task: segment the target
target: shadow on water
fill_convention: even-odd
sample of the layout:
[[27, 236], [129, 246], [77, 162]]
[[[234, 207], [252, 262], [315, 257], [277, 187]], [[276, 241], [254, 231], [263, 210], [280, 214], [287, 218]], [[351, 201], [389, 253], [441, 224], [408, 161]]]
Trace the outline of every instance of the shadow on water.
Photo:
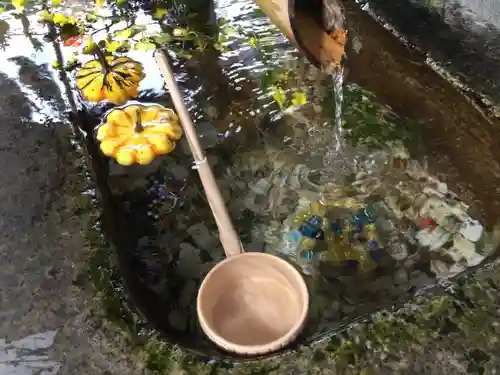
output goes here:
[[[468, 259], [455, 256], [458, 234], [440, 232], [440, 240], [426, 238], [431, 247], [439, 240], [446, 249], [432, 253], [420, 247], [411, 229], [418, 232], [405, 214], [410, 211], [435, 214], [429, 200], [445, 210], [439, 214], [445, 222], [451, 210], [463, 219], [473, 222], [461, 200], [479, 208], [477, 216], [493, 227], [499, 204], [492, 202], [497, 176], [490, 175], [496, 159], [485, 150], [469, 150], [463, 142], [472, 141], [476, 146], [492, 132], [483, 137], [487, 119], [477, 112], [445, 118], [453, 104], [466, 100], [461, 96], [442, 98], [431, 80], [436, 79], [420, 59], [405, 54], [395, 39], [379, 27], [357, 32], [370, 47], [351, 62], [349, 79], [344, 88], [343, 121], [352, 154], [353, 172], [344, 181], [332, 181], [323, 159], [333, 140], [336, 109], [331, 77], [322, 74], [305, 62], [249, 0], [219, 0], [212, 11], [204, 15], [204, 22], [221, 16], [251, 34], [255, 40], [229, 40], [232, 48], [224, 52], [209, 49], [189, 60], [174, 58], [174, 69], [205, 149], [246, 250], [279, 252], [289, 221], [312, 203], [327, 199], [331, 205], [356, 201], [363, 207], [372, 204], [382, 219], [381, 224], [387, 232], [386, 247], [369, 256], [367, 251], [353, 250], [327, 232], [328, 247], [315, 262], [300, 259], [304, 271], [308, 266], [316, 270], [306, 277], [313, 295], [310, 324], [299, 343], [309, 343], [328, 336], [350, 323], [380, 309], [404, 302], [423, 288], [436, 283], [436, 278], [463, 271], [485, 259], [495, 249], [489, 233], [483, 233], [481, 224], [474, 222], [483, 235], [478, 243], [465, 242]], [[148, 322], [171, 342], [206, 356], [232, 358], [218, 349], [205, 338], [198, 326], [194, 302], [199, 284], [205, 275], [223, 256], [215, 225], [184, 140], [180, 142], [175, 151], [145, 167], [121, 167], [101, 153], [93, 137], [99, 118], [111, 106], [79, 102], [82, 108], [72, 116], [73, 122], [87, 134], [85, 141], [103, 207], [103, 228], [115, 246], [121, 271], [132, 301]], [[144, 64], [147, 74], [138, 100], [172, 106], [150, 52], [134, 52], [128, 55]], [[289, 107], [287, 94], [306, 92], [308, 102], [298, 109]], [[22, 69], [40, 62], [11, 53], [8, 61]], [[454, 187], [460, 196], [454, 195], [425, 168], [426, 159], [433, 168], [431, 172]], [[350, 9], [347, 18], [366, 24], [372, 22]], [[465, 132], [462, 139], [453, 137], [461, 133], [452, 129], [452, 121], [462, 121], [456, 128]], [[400, 71], [383, 69], [392, 61], [400, 62]], [[455, 221], [448, 223], [456, 231], [465, 224]], [[426, 198], [430, 188], [440, 197]], [[425, 97], [422, 85], [427, 86], [432, 97]], [[332, 254], [331, 243], [344, 254]], [[342, 217], [357, 213], [347, 208]], [[36, 72], [44, 80], [44, 68]], [[463, 157], [456, 152], [463, 145]], [[257, 41], [259, 48], [250, 47]], [[483, 184], [488, 190], [482, 195]]]
[[[54, 112], [63, 113], [66, 111], [65, 103], [61, 95], [60, 88], [58, 84], [53, 79], [51, 70], [49, 68], [48, 64], [39, 65], [29, 58], [25, 56], [18, 56], [10, 59], [13, 62], [19, 67], [20, 82], [27, 87], [33, 89], [35, 94], [40, 98], [46, 101]], [[36, 81], [36, 85], [32, 84]]]
[[[26, 263], [27, 254], [22, 251], [11, 253], [10, 248], [23, 248], [19, 243], [25, 243], [28, 248], [38, 249], [42, 247], [40, 237], [33, 228], [37, 228], [45, 220], [47, 213], [58, 198], [58, 193], [67, 173], [66, 164], [67, 151], [72, 147], [60, 141], [67, 141], [69, 134], [68, 122], [46, 112], [40, 111], [40, 106], [44, 107], [52, 105], [63, 108], [65, 102], [59, 101], [60, 95], [59, 88], [49, 73], [42, 81], [38, 77], [39, 72], [44, 72], [44, 67], [30, 62], [16, 74], [17, 79], [0, 71], [0, 101], [1, 135], [0, 150], [2, 154], [0, 165], [2, 176], [1, 190], [3, 197], [9, 201], [2, 206], [1, 228], [6, 250], [1, 253], [5, 264], [15, 267], [13, 273], [33, 272]], [[16, 290], [16, 278], [9, 278], [9, 267], [2, 275], [2, 286], [8, 290]], [[49, 96], [56, 100], [48, 100]], [[44, 266], [38, 263], [37, 267]], [[40, 96], [34, 93], [39, 92]]]

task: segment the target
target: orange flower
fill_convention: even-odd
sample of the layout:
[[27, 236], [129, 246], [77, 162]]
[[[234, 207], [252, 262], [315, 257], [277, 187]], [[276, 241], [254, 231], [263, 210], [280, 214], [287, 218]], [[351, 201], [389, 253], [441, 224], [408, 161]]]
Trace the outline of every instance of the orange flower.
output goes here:
[[83, 44], [83, 36], [79, 35], [75, 36], [74, 36], [67, 39], [63, 42], [64, 46], [68, 46], [79, 47]]

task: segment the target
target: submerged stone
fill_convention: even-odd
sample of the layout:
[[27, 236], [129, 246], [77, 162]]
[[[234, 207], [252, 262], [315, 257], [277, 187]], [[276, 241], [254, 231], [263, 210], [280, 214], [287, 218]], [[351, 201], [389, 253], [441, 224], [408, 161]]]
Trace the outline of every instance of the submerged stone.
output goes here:
[[188, 279], [195, 279], [200, 278], [202, 273], [203, 267], [201, 260], [200, 254], [200, 250], [188, 243], [180, 244], [179, 258], [176, 267], [178, 274]]
[[476, 220], [469, 220], [471, 221], [464, 222], [459, 230], [463, 237], [472, 242], [478, 242], [481, 237], [483, 233], [483, 229], [484, 229], [481, 223], [480, 223]]

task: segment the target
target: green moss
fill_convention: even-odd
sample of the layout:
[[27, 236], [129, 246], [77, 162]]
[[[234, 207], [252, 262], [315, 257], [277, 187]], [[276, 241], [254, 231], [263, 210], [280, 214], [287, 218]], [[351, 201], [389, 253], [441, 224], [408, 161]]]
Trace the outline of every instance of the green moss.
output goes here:
[[332, 341], [325, 349], [338, 366], [348, 367], [353, 364], [357, 366], [368, 363], [377, 368], [390, 367], [397, 363], [408, 362], [408, 358], [431, 348], [435, 350], [442, 349], [453, 353], [468, 366], [484, 369], [492, 357], [489, 353], [494, 353], [499, 347], [498, 340], [492, 337], [491, 332], [498, 332], [498, 324], [496, 320], [499, 298], [498, 289], [500, 280], [496, 269], [481, 271], [474, 277], [466, 281], [462, 280], [453, 292], [439, 296], [420, 298], [395, 313], [385, 312], [378, 314], [368, 323], [354, 325], [340, 340]]
[[109, 332], [114, 338], [114, 343], [123, 347], [119, 349], [128, 350], [132, 356], [137, 359], [138, 367], [150, 374], [162, 374], [167, 373], [174, 367], [174, 363], [179, 355], [176, 349], [159, 340], [154, 333], [143, 333], [143, 323], [138, 315], [131, 309], [123, 292], [123, 285], [116, 265], [114, 248], [108, 244], [100, 231], [98, 223], [94, 222], [87, 231], [87, 246], [88, 250], [86, 268], [78, 277], [78, 284], [84, 288], [91, 291], [96, 297], [93, 306], [94, 319], [96, 326]]
[[[343, 91], [342, 120], [343, 128], [349, 141], [356, 145], [364, 145], [371, 148], [381, 148], [386, 147], [389, 142], [399, 141], [413, 154], [418, 154], [421, 150], [418, 148], [420, 136], [419, 131], [421, 125], [418, 121], [406, 118], [401, 118], [389, 107], [379, 103], [374, 93], [354, 84], [346, 84]], [[330, 110], [330, 118], [335, 119], [335, 101], [336, 103], [335, 94], [332, 90], [325, 98], [324, 103], [324, 107]]]
[[452, 292], [430, 297], [418, 297], [411, 303], [396, 312], [379, 312], [368, 322], [353, 325], [344, 333], [338, 335], [327, 343], [311, 348], [303, 348], [298, 354], [258, 363], [242, 364], [226, 368], [217, 364], [203, 364], [198, 359], [162, 342], [154, 333], [143, 334], [141, 320], [129, 307], [121, 291], [121, 281], [115, 265], [113, 249], [106, 243], [98, 228], [94, 223], [87, 233], [89, 252], [86, 272], [80, 278], [83, 286], [92, 288], [96, 295], [95, 316], [101, 327], [111, 330], [118, 344], [129, 350], [144, 373], [149, 374], [197, 374], [204, 375], [223, 374], [252, 375], [281, 374], [376, 374], [382, 369], [402, 371], [412, 366], [413, 361], [431, 348], [437, 353], [441, 350], [452, 352], [471, 374], [484, 374], [495, 359], [494, 353], [500, 351], [500, 341], [495, 338], [500, 331], [500, 325], [497, 321], [498, 309], [500, 302], [500, 279], [496, 267], [482, 271], [468, 280], [460, 280]]

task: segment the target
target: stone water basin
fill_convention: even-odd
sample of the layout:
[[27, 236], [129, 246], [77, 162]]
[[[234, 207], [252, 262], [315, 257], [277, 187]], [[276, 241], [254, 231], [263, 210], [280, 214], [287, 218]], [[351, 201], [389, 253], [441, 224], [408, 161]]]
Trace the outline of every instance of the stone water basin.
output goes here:
[[[334, 132], [335, 97], [330, 77], [325, 76], [297, 57], [296, 53], [265, 20], [255, 15], [249, 2], [239, 1], [237, 5], [249, 10], [246, 16], [235, 21], [247, 26], [249, 21], [259, 25], [258, 33], [275, 49], [266, 59], [238, 44], [231, 52], [219, 54], [208, 53], [188, 63], [179, 59], [175, 67], [216, 177], [247, 251], [267, 251], [283, 255], [303, 271], [313, 296], [310, 323], [297, 344], [310, 343], [333, 334], [346, 325], [370, 313], [402, 303], [421, 291], [482, 264], [494, 253], [498, 244], [494, 207], [487, 207], [497, 178], [492, 172], [476, 182], [465, 174], [469, 168], [456, 153], [461, 144], [455, 136], [467, 123], [461, 123], [456, 132], [446, 123], [437, 122], [432, 110], [439, 111], [444, 120], [452, 107], [446, 102], [428, 104], [432, 97], [421, 97], [422, 86], [415, 84], [414, 71], [408, 70], [406, 96], [414, 99], [411, 104], [396, 91], [389, 91], [400, 83], [401, 74], [388, 71], [390, 83], [383, 86], [380, 73], [367, 74], [363, 52], [347, 79], [344, 95], [344, 125], [348, 142], [341, 156], [330, 157]], [[222, 352], [205, 338], [198, 326], [194, 304], [198, 287], [203, 277], [223, 256], [216, 229], [185, 143], [181, 142], [174, 153], [158, 159], [148, 167], [121, 167], [101, 154], [90, 140], [87, 146], [93, 159], [96, 178], [104, 203], [104, 229], [115, 246], [128, 295], [146, 320], [169, 341], [208, 357], [235, 358]], [[268, 71], [293, 77], [282, 84], [289, 90], [307, 90], [308, 103], [299, 108], [280, 109], [269, 97], [269, 86], [260, 87], [265, 81]], [[377, 213], [355, 235], [337, 238], [331, 224], [340, 220], [356, 226], [360, 210], [368, 208]], [[302, 232], [302, 225], [315, 215], [321, 218], [322, 237], [290, 244], [287, 235], [292, 230]], [[140, 100], [172, 106], [166, 93], [155, 85], [153, 90], [145, 91]], [[160, 82], [159, 74], [149, 57], [137, 56], [148, 68], [149, 82]], [[476, 131], [500, 138], [498, 130], [485, 127], [486, 121], [470, 124]], [[428, 92], [445, 85], [435, 73], [423, 66], [422, 71], [437, 82]], [[474, 153], [473, 161], [491, 165], [487, 154]], [[410, 58], [392, 46], [393, 62]], [[464, 139], [480, 148], [482, 140], [466, 134]], [[91, 115], [102, 113], [106, 108], [92, 108]], [[380, 42], [399, 43], [385, 35]], [[220, 12], [227, 12], [231, 5], [220, 5]], [[370, 250], [370, 241], [379, 244]], [[418, 121], [410, 126], [409, 118]], [[441, 144], [452, 144], [440, 150]]]

